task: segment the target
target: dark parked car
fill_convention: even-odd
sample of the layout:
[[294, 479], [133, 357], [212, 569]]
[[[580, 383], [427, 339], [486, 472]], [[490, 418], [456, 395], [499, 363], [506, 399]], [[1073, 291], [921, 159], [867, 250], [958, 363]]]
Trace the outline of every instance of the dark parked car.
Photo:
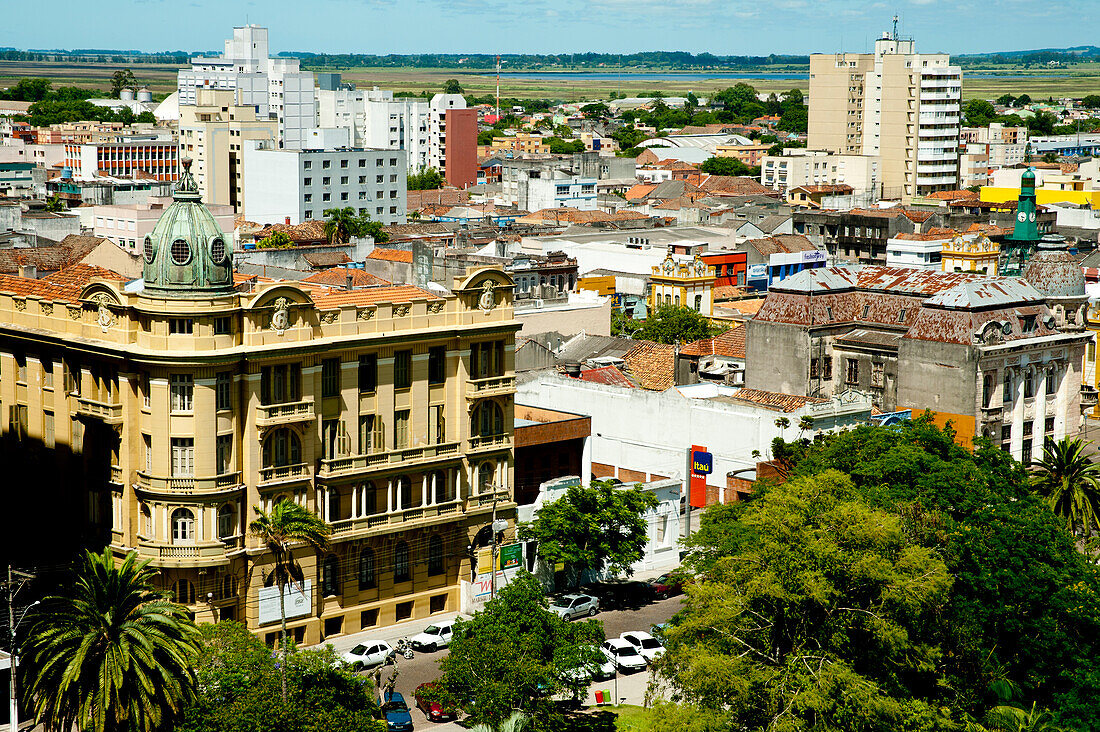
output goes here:
[[413, 726], [411, 713], [401, 693], [387, 691], [384, 696], [384, 700], [381, 708], [386, 724], [387, 732], [412, 732]]
[[438, 687], [436, 683], [431, 682], [419, 685], [414, 692], [414, 698], [419, 709], [423, 711], [427, 718], [435, 722], [452, 720], [456, 719], [456, 713], [450, 709], [446, 709], [438, 702], [427, 699], [424, 692]]
[[662, 599], [683, 593], [683, 582], [672, 574], [665, 574], [653, 580], [649, 583], [654, 597]]
[[588, 594], [598, 598], [600, 609], [636, 609], [651, 602], [653, 598], [653, 591], [648, 583], [632, 580], [607, 580], [586, 585], [582, 588]]

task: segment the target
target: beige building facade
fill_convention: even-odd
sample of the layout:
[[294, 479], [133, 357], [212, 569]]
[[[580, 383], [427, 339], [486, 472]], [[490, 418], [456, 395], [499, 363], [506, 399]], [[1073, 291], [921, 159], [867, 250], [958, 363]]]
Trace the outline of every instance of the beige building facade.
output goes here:
[[485, 539], [492, 514], [512, 519], [514, 336], [511, 278], [496, 268], [470, 270], [447, 292], [432, 292], [407, 285], [346, 289], [233, 276], [225, 236], [202, 205], [186, 172], [173, 204], [144, 243], [144, 290], [135, 291], [109, 272], [88, 267], [52, 281], [0, 276], [0, 407], [5, 415], [3, 442], [23, 455], [46, 454], [43, 464], [76, 462], [83, 485], [65, 504], [77, 505], [85, 540], [109, 545], [118, 557], [134, 550], [160, 571], [160, 582], [201, 621], [237, 619], [272, 643], [279, 629], [279, 590], [268, 586], [270, 557], [247, 529], [257, 512], [289, 499], [321, 516], [333, 528], [331, 551], [320, 555], [301, 546], [293, 551], [305, 571], [304, 594], [287, 591], [288, 623], [298, 642], [315, 643], [331, 636], [459, 609], [462, 581], [471, 579], [471, 547]]
[[253, 106], [237, 104], [237, 90], [200, 89], [196, 93], [196, 104], [180, 106], [179, 136], [180, 158], [191, 158], [194, 162], [193, 174], [203, 201], [210, 204], [231, 206], [236, 210], [243, 206], [243, 146], [245, 140], [279, 141], [279, 120], [259, 118]]
[[881, 178], [885, 196], [906, 199], [959, 187], [959, 149], [962, 71], [951, 64], [947, 54], [916, 54], [914, 41], [885, 36], [875, 42], [874, 53], [811, 54], [810, 76], [808, 148], [828, 150], [835, 153], [877, 156], [881, 159]]
[[868, 193], [878, 195], [880, 191], [879, 156], [867, 156], [859, 154], [835, 154], [825, 150], [810, 150], [802, 148], [784, 149], [782, 156], [765, 155], [760, 162], [761, 169], [760, 178], [761, 184], [774, 190], [784, 192], [800, 186], [836, 185], [843, 184], [851, 186], [854, 194], [860, 195]]

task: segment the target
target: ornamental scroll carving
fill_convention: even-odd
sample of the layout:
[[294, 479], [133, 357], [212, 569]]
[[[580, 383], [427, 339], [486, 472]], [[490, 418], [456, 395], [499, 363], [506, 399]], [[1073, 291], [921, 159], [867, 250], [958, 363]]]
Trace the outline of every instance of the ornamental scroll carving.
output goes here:
[[279, 297], [274, 304], [274, 311], [271, 316], [270, 322], [270, 326], [279, 336], [283, 335], [290, 325], [290, 318], [289, 313], [290, 301], [284, 297]]

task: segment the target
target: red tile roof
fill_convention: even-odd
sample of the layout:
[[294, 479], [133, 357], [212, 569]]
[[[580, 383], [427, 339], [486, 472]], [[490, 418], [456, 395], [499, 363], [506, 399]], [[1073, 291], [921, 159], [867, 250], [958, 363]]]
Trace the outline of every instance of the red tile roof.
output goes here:
[[441, 298], [433, 293], [411, 285], [391, 285], [352, 290], [334, 289], [322, 287], [313, 288], [312, 298], [319, 309], [332, 309], [342, 305], [375, 305], [381, 303], [405, 303], [417, 300], [437, 300]]
[[826, 184], [824, 185], [805, 185], [795, 187], [792, 191], [802, 190], [809, 194], [818, 194], [841, 193], [843, 194], [852, 193], [854, 189], [850, 185], [844, 184]]
[[788, 413], [795, 411], [807, 404], [820, 404], [829, 403], [827, 399], [796, 395], [754, 389], [742, 388], [731, 398], [735, 400], [750, 403]]
[[732, 358], [745, 358], [745, 326], [733, 328], [713, 338], [699, 340], [688, 344], [681, 349], [681, 355], [692, 356], [717, 355]]
[[645, 389], [663, 391], [675, 386], [675, 348], [671, 345], [654, 343], [647, 341], [641, 341], [623, 356], [627, 369], [641, 387]]
[[352, 287], [361, 287], [392, 284], [391, 282], [360, 269], [336, 267], [315, 273], [303, 279], [301, 282], [346, 287], [349, 275], [352, 279]]
[[638, 201], [643, 199], [657, 188], [657, 184], [636, 184], [626, 191], [624, 196], [627, 201]]
[[367, 256], [372, 259], [408, 263], [412, 263], [413, 259], [411, 250], [390, 249], [377, 247]]
[[70, 286], [80, 289], [93, 278], [100, 278], [118, 281], [125, 281], [129, 279], [118, 273], [101, 267], [79, 263], [42, 278], [42, 281], [61, 286]]
[[580, 373], [578, 379], [588, 382], [628, 388], [635, 388], [635, 386], [615, 365], [598, 368], [585, 370]]
[[321, 221], [310, 220], [296, 225], [291, 225], [279, 223], [266, 225], [252, 236], [258, 241], [276, 232], [280, 232], [286, 234], [292, 242], [314, 242], [327, 241], [324, 231], [325, 222]]

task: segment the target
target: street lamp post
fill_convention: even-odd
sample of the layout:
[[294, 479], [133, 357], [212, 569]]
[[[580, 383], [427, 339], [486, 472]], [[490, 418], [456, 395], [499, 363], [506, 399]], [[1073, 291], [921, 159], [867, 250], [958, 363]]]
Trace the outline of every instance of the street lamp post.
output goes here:
[[14, 601], [17, 590], [13, 582], [17, 576], [21, 582], [33, 579], [34, 575], [22, 572], [9, 565], [7, 586], [8, 592], [8, 605], [10, 645], [9, 732], [18, 732], [18, 716], [17, 683], [16, 675], [17, 671], [18, 659], [16, 644], [16, 630], [30, 609], [40, 603], [36, 601], [27, 607], [16, 622], [14, 608]]

